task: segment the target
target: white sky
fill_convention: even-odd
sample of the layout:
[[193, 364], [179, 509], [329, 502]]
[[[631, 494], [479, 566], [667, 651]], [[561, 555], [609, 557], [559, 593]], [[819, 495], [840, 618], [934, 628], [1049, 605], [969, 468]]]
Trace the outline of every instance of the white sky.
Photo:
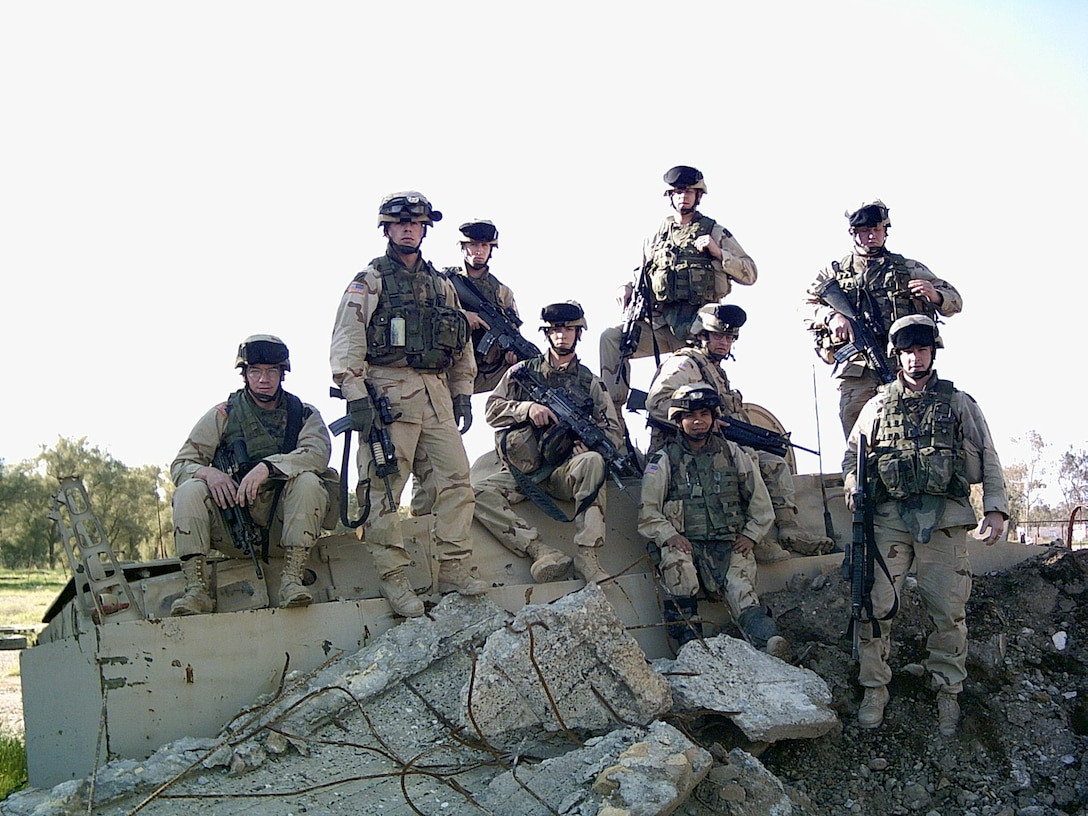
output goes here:
[[[825, 470], [836, 471], [842, 458], [836, 390], [798, 318], [798, 303], [817, 270], [850, 249], [842, 211], [878, 195], [892, 208], [889, 248], [921, 261], [961, 290], [966, 310], [945, 325], [939, 372], [976, 397], [988, 417], [1005, 465], [1027, 457], [1010, 439], [1036, 428], [1057, 454], [1084, 446], [1081, 347], [1088, 304], [1080, 240], [1088, 222], [1088, 4], [1077, 2], [689, 2], [682, 5], [559, 1], [531, 6], [517, 3], [54, 2], [0, 4], [0, 255], [5, 283], [0, 318], [5, 377], [0, 459], [16, 464], [63, 437], [85, 437], [128, 465], [169, 464], [196, 418], [242, 382], [232, 367], [237, 343], [252, 332], [278, 333], [293, 352], [287, 387], [334, 420], [344, 405], [329, 398], [328, 342], [335, 309], [347, 281], [385, 246], [375, 225], [378, 202], [389, 191], [418, 188], [446, 215], [424, 242], [424, 255], [440, 266], [459, 262], [456, 225], [472, 217], [491, 217], [502, 233], [492, 270], [514, 288], [532, 340], [541, 305], [573, 297], [584, 303], [591, 327], [581, 358], [596, 371], [598, 331], [619, 321], [613, 290], [632, 275], [642, 241], [668, 212], [660, 176], [675, 163], [700, 167], [710, 188], [701, 209], [730, 228], [759, 266], [759, 282], [733, 295], [750, 314], [729, 373], [746, 398], [775, 411], [801, 444], [816, 448], [812, 371], [815, 365]], [[492, 444], [478, 396], [475, 425], [465, 440], [471, 458]], [[635, 385], [647, 386], [652, 370], [646, 361], [635, 367]], [[816, 471], [816, 458], [801, 453], [800, 470]]]

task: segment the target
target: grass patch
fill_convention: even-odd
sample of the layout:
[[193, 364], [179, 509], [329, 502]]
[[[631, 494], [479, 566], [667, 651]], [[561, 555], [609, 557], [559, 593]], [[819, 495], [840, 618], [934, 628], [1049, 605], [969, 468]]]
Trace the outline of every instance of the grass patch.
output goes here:
[[25, 746], [22, 739], [5, 733], [0, 733], [0, 800], [6, 799], [10, 794], [23, 789], [27, 786], [28, 781]]
[[0, 570], [0, 625], [32, 625], [41, 623], [44, 614], [68, 580], [67, 572], [60, 570]]

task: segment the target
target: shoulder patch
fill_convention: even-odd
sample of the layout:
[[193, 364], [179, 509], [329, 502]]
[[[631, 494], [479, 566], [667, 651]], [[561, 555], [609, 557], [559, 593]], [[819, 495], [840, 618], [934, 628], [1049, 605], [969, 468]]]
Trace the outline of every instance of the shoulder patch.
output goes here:
[[347, 293], [361, 295], [365, 295], [367, 292], [367, 288], [360, 280], [354, 280], [347, 286]]
[[229, 413], [230, 408], [228, 402], [223, 402], [215, 406], [215, 410], [222, 416], [226, 417]]

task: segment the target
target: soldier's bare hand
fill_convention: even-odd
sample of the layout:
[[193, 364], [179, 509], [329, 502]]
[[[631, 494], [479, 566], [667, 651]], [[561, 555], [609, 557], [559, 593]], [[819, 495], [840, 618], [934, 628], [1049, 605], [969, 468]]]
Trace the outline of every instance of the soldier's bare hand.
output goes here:
[[935, 287], [930, 281], [919, 279], [913, 279], [908, 282], [908, 287], [910, 292], [913, 297], [926, 300], [932, 303], [939, 303], [941, 298]]
[[745, 555], [753, 551], [756, 542], [744, 535], [738, 535], [738, 536], [733, 545], [733, 550], [739, 554]]
[[978, 527], [977, 534], [982, 541], [988, 546], [994, 544], [999, 538], [1005, 526], [1005, 521], [1001, 513], [995, 511], [991, 511], [985, 514]]
[[214, 467], [206, 466], [196, 472], [193, 477], [200, 479], [206, 483], [210, 493], [217, 506], [223, 510], [235, 506], [238, 487], [231, 477]]
[[575, 440], [572, 444], [572, 453], [576, 455], [579, 454], [588, 453], [590, 449], [580, 440]]
[[237, 503], [243, 507], [251, 505], [255, 502], [260, 486], [271, 476], [271, 467], [262, 461], [252, 468], [240, 482], [237, 492]]
[[507, 351], [504, 356], [504, 360], [507, 366], [511, 366], [515, 364], [518, 360], [517, 354], [511, 351]]
[[490, 329], [489, 324], [476, 312], [466, 310], [464, 313], [470, 325], [470, 329], [475, 330], [479, 329], [488, 330]]
[[720, 246], [713, 240], [712, 236], [708, 234], [704, 234], [695, 239], [694, 245], [697, 250], [706, 252], [716, 259], [721, 260], [723, 256]]
[[846, 317], [838, 313], [834, 313], [829, 320], [827, 325], [834, 342], [841, 343], [852, 342], [854, 338], [852, 325]]
[[617, 305], [622, 309], [626, 309], [633, 295], [634, 288], [632, 283], [628, 283], [619, 289], [619, 293], [616, 298]]
[[528, 414], [530, 420], [535, 427], [543, 427], [547, 425], [557, 423], [558, 419], [552, 411], [546, 406], [536, 402], [530, 404]]
[[666, 546], [674, 548], [686, 554], [691, 555], [693, 551], [690, 541], [684, 536], [680, 534], [676, 534], [665, 541]]

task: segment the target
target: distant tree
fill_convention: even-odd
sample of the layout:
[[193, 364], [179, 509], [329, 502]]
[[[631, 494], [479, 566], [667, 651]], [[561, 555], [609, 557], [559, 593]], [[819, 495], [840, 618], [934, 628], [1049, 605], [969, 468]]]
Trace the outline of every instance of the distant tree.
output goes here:
[[45, 476], [35, 471], [32, 463], [26, 462], [10, 467], [0, 460], [0, 566], [6, 568], [55, 566], [51, 557], [54, 524], [48, 517], [53, 489]]
[[1075, 506], [1088, 503], [1088, 452], [1082, 451], [1075, 451], [1071, 446], [1068, 451], [1063, 454], [1058, 465], [1058, 482], [1070, 513]]
[[[1039, 433], [1034, 430], [1029, 430], [1024, 438], [1031, 450], [1030, 460], [1025, 463], [1016, 463], [1004, 468], [1006, 487], [1010, 502], [1010, 515], [1018, 522], [1044, 519], [1039, 513], [1049, 513], [1050, 510], [1041, 499], [1041, 494], [1048, 486], [1043, 479], [1047, 472], [1047, 468], [1044, 462], [1044, 455], [1047, 445]], [[1022, 440], [1014, 438], [1013, 442], [1019, 444]]]

